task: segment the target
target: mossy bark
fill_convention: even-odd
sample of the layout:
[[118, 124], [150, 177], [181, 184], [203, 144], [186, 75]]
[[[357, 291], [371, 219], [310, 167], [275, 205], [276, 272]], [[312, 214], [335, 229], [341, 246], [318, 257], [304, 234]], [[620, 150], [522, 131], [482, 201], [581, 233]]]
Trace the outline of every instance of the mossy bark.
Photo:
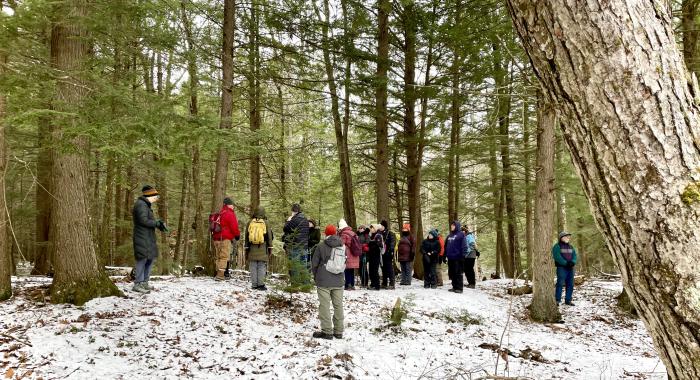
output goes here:
[[63, 303], [69, 303], [80, 306], [94, 298], [114, 296], [123, 296], [123, 294], [109, 278], [106, 274], [100, 273], [98, 276], [74, 281], [63, 282], [57, 283], [55, 280], [50, 289], [51, 302], [56, 304]]

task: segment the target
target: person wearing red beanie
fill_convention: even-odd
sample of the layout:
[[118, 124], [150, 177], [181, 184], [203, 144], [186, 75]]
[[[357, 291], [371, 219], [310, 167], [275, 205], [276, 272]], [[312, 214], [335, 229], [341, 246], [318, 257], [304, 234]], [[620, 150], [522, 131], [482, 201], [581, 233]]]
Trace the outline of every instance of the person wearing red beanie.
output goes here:
[[325, 229], [324, 233], [326, 237], [333, 235], [336, 235], [337, 231], [336, 227], [334, 225], [330, 224], [326, 226]]
[[325, 239], [316, 246], [312, 256], [311, 267], [319, 299], [319, 317], [321, 329], [312, 334], [313, 338], [332, 339], [343, 339], [344, 326], [343, 297], [344, 275], [344, 267], [328, 266], [329, 260], [333, 259], [335, 264], [336, 258], [345, 259], [345, 250], [341, 238], [336, 235], [337, 230], [334, 225], [328, 225], [325, 229]]

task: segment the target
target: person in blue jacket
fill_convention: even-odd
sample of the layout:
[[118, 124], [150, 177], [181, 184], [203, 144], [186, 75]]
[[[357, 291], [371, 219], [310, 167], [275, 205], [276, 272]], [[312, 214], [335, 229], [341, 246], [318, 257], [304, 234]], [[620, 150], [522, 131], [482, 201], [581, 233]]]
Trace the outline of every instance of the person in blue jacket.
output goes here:
[[450, 292], [461, 293], [463, 292], [463, 283], [464, 261], [468, 251], [467, 241], [465, 236], [461, 229], [461, 225], [459, 221], [454, 221], [450, 226], [450, 233], [445, 242], [445, 255], [448, 260], [448, 272], [452, 282], [452, 289], [449, 290]]
[[561, 303], [562, 289], [566, 285], [565, 304], [573, 307], [572, 299], [574, 283], [574, 277], [575, 273], [574, 268], [577, 262], [577, 256], [575, 248], [570, 244], [571, 234], [567, 232], [560, 232], [558, 242], [552, 248], [552, 254], [555, 262], [557, 275], [557, 280], [556, 284], [555, 297], [557, 304]]

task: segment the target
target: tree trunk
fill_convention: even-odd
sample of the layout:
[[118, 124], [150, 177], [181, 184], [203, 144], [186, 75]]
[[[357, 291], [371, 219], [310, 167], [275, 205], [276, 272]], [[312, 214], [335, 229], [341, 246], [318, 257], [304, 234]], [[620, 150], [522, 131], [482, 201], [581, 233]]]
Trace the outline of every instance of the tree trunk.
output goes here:
[[[88, 185], [88, 162], [83, 152], [89, 151], [87, 138], [78, 136], [71, 138], [69, 151], [57, 150], [53, 164], [54, 188], [53, 212], [51, 216], [51, 230], [55, 273], [50, 290], [52, 303], [72, 303], [80, 305], [96, 297], [122, 295], [119, 290], [100, 267], [98, 263], [90, 230], [88, 197], [85, 197], [84, 190]], [[52, 67], [62, 73], [71, 75], [56, 84], [56, 94], [53, 105], [56, 110], [68, 113], [80, 108], [85, 95], [85, 91], [80, 79], [74, 76], [82, 67], [88, 54], [87, 34], [82, 25], [87, 10], [84, 4], [75, 3], [57, 7], [55, 15], [59, 18], [53, 21], [50, 46]], [[54, 141], [63, 141], [65, 129], [79, 122], [72, 116], [55, 116], [52, 136]]]
[[[347, 140], [348, 136], [341, 120], [338, 93], [335, 77], [334, 62], [331, 58], [329, 35], [328, 29], [330, 24], [330, 9], [328, 0], [323, 1], [325, 19], [321, 21], [321, 15], [318, 16], [322, 26], [323, 42], [323, 55], [324, 63], [331, 99], [331, 111], [335, 133], [337, 150], [340, 170], [344, 216], [349, 225], [356, 226], [356, 221], [354, 207], [354, 194], [353, 190], [351, 168], [349, 160], [349, 153], [347, 149], [348, 145]], [[345, 102], [346, 112], [348, 111], [349, 104]], [[347, 10], [344, 10], [344, 18], [346, 18]], [[349, 31], [345, 29], [346, 37]], [[348, 88], [347, 82], [344, 88]], [[346, 121], [349, 123], [349, 116]]]
[[555, 284], [554, 262], [551, 252], [550, 241], [554, 215], [554, 157], [555, 141], [554, 134], [556, 119], [556, 114], [551, 104], [543, 102], [540, 95], [538, 99], [538, 120], [536, 165], [535, 216], [535, 233], [537, 237], [534, 242], [533, 253], [533, 298], [530, 307], [530, 315], [533, 320], [540, 322], [558, 322], [561, 318], [554, 295]]
[[[11, 279], [12, 271], [12, 263], [7, 239], [5, 239], [7, 227], [7, 220], [5, 192], [5, 181], [7, 165], [7, 146], [5, 136], [5, 97], [3, 93], [0, 93], [0, 238], [0, 269], [0, 302], [9, 299], [12, 295]], [[0, 76], [3, 75], [5, 65], [7, 64], [7, 58], [0, 50]], [[0, 0], [0, 10], [3, 4]]]
[[490, 134], [491, 140], [489, 143], [489, 158], [490, 179], [492, 191], [494, 223], [496, 235], [496, 248], [495, 252], [496, 258], [495, 276], [500, 279], [501, 271], [501, 267], [507, 267], [506, 263], [503, 262], [504, 254], [506, 250], [503, 229], [503, 206], [502, 181], [499, 181], [498, 160], [497, 154], [498, 134], [496, 124], [492, 123]]
[[700, 153], [697, 143], [700, 139], [700, 121], [694, 96], [699, 89], [690, 85], [675, 40], [670, 15], [656, 2], [639, 2], [575, 3], [553, 0], [545, 4], [524, 0], [507, 0], [517, 31], [549, 99], [556, 99], [563, 118], [563, 134], [597, 223], [622, 275], [623, 283], [648, 330], [671, 379], [700, 379], [700, 284], [697, 270], [700, 266], [700, 222], [698, 204], [700, 197]]
[[259, 21], [258, 16], [257, 2], [253, 1], [250, 12], [251, 12], [250, 18], [251, 25], [249, 32], [249, 61], [248, 76], [249, 118], [250, 130], [254, 140], [252, 144], [254, 151], [250, 161], [250, 208], [251, 214], [260, 205], [261, 191], [260, 181], [261, 177], [260, 169], [261, 163], [261, 158], [257, 150], [259, 143], [258, 133], [261, 127], [260, 102], [260, 72], [259, 68], [260, 64], [258, 34]]
[[700, 72], [700, 64], [698, 54], [698, 37], [700, 34], [700, 23], [698, 23], [698, 5], [700, 2], [697, 0], [682, 0], [682, 7], [681, 19], [682, 39], [683, 57], [687, 69], [697, 77]]
[[562, 137], [558, 135], [555, 138], [555, 180], [556, 208], [556, 228], [555, 232], [558, 233], [568, 230], [566, 214], [566, 205], [562, 178], [557, 178], [557, 173], [556, 166], [561, 165], [562, 146]]
[[376, 204], [378, 220], [389, 220], [389, 198], [388, 194], [389, 176], [389, 159], [388, 126], [389, 122], [387, 105], [388, 99], [388, 70], [390, 65], [389, 52], [389, 15], [392, 9], [392, 3], [388, 0], [378, 0], [378, 31], [377, 40], [378, 44], [377, 51], [377, 72], [375, 80], [376, 90], [376, 135], [377, 139], [375, 152], [376, 156]]
[[47, 117], [39, 117], [39, 153], [37, 159], [37, 167], [36, 204], [37, 212], [35, 222], [35, 232], [36, 250], [34, 266], [31, 273], [33, 275], [45, 275], [49, 273], [52, 267], [51, 252], [49, 237], [49, 233], [52, 201], [51, 176], [53, 157], [53, 151], [51, 141], [51, 134], [50, 119]]
[[394, 149], [392, 152], [392, 181], [394, 189], [393, 189], [395, 199], [397, 228], [401, 228], [403, 223], [403, 214], [404, 210], [403, 201], [403, 196], [400, 185], [399, 180], [399, 175], [398, 173], [399, 169], [398, 150]]
[[[223, 42], [222, 51], [222, 76], [220, 120], [219, 128], [223, 130], [230, 130], [232, 126], [233, 98], [233, 72], [234, 50], [235, 10], [235, 0], [224, 0]], [[211, 212], [216, 212], [222, 206], [226, 190], [228, 167], [228, 151], [225, 144], [221, 144], [218, 148], [214, 181], [214, 185], [212, 189], [212, 203], [210, 208]]]
[[115, 170], [114, 160], [110, 154], [107, 158], [107, 169], [105, 184], [105, 193], [104, 202], [102, 202], [102, 212], [99, 236], [99, 257], [101, 263], [112, 265], [111, 256], [111, 224], [112, 208], [114, 201], [114, 174]]
[[176, 246], [175, 247], [173, 261], [174, 265], [178, 265], [180, 258], [180, 252], [182, 248], [186, 233], [185, 230], [190, 228], [185, 225], [188, 204], [186, 203], [188, 191], [188, 180], [189, 174], [187, 164], [183, 162], [183, 166], [181, 174], [181, 184], [182, 182], [180, 197], [180, 207], [177, 228]]
[[523, 99], [522, 121], [523, 127], [524, 176], [525, 188], [525, 217], [526, 221], [525, 236], [527, 267], [526, 266], [527, 278], [532, 278], [533, 262], [533, 210], [532, 201], [531, 178], [532, 175], [531, 170], [530, 136], [529, 113], [529, 106], [526, 99]]
[[346, 59], [344, 74], [344, 104], [343, 127], [343, 149], [345, 153], [344, 157], [346, 162], [345, 166], [347, 169], [347, 181], [350, 185], [347, 194], [349, 206], [346, 215], [346, 222], [354, 228], [357, 228], [357, 218], [355, 208], [353, 179], [351, 170], [349, 144], [350, 106], [351, 108], [350, 97], [351, 75], [352, 57], [351, 50], [354, 45], [354, 39], [351, 30], [349, 16], [349, 12], [347, 8], [347, 0], [341, 0], [341, 4], [343, 13], [343, 23], [345, 44], [344, 48]]

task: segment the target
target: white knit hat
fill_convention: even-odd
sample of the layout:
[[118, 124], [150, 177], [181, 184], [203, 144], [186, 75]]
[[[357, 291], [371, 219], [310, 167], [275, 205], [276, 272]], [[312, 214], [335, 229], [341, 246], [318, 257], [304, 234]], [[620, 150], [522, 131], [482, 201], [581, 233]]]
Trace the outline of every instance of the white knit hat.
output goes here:
[[341, 230], [348, 227], [348, 225], [345, 219], [341, 218], [338, 223], [338, 227], [340, 231]]

